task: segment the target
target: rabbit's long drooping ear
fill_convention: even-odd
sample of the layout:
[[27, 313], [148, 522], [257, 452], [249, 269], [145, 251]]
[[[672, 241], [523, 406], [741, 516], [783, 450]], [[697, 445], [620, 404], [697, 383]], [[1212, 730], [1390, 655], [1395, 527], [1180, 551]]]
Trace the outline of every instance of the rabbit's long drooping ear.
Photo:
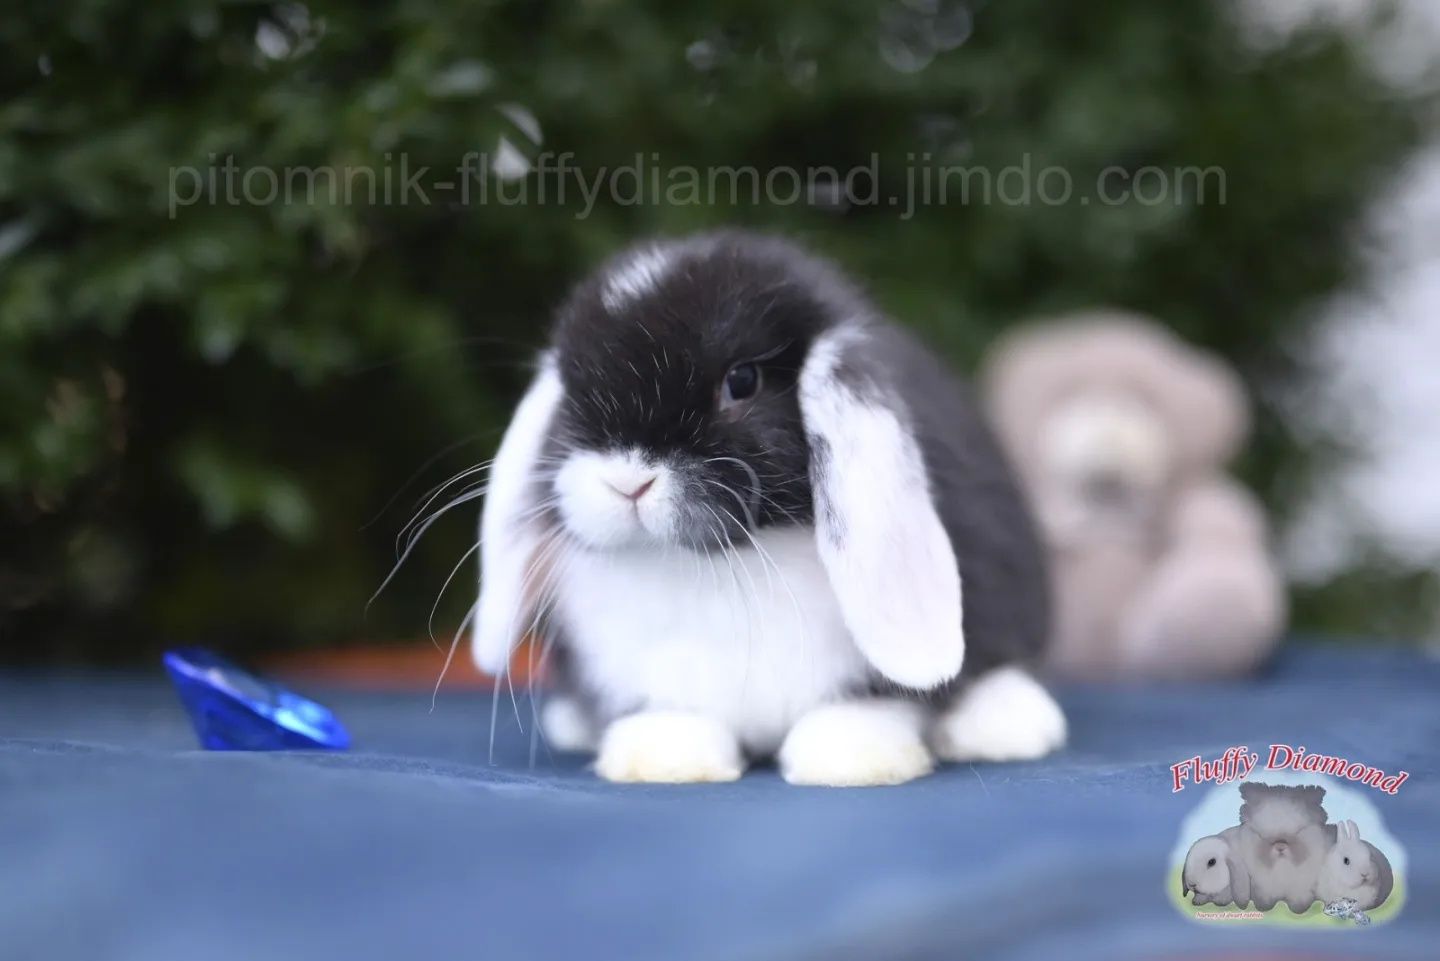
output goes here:
[[494, 675], [501, 672], [529, 619], [527, 615], [536, 593], [534, 584], [527, 584], [544, 535], [532, 509], [535, 505], [535, 470], [563, 389], [552, 355], [542, 356], [539, 371], [516, 410], [491, 467], [481, 523], [481, 587], [473, 635], [472, 658], [481, 671]]
[[866, 336], [862, 329], [841, 326], [819, 337], [811, 347], [799, 377], [799, 400], [809, 443], [818, 551], [848, 628], [862, 654], [885, 678], [910, 688], [929, 689], [959, 674], [964, 654], [961, 581], [956, 556], [933, 503], [925, 463], [902, 402], [867, 360]]

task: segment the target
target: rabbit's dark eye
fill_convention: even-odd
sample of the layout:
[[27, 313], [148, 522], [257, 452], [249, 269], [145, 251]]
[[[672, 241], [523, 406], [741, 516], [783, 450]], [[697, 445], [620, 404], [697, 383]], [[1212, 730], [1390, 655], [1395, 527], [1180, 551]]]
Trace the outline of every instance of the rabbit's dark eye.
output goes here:
[[1344, 857], [1343, 861], [1346, 866], [1350, 865], [1350, 858], [1348, 857]]
[[734, 366], [727, 372], [721, 389], [720, 404], [722, 409], [730, 407], [737, 403], [753, 397], [759, 390], [762, 379], [761, 368], [753, 362], [746, 362]]
[[1217, 859], [1212, 857], [1207, 861], [1207, 867], [1214, 867], [1217, 863]]

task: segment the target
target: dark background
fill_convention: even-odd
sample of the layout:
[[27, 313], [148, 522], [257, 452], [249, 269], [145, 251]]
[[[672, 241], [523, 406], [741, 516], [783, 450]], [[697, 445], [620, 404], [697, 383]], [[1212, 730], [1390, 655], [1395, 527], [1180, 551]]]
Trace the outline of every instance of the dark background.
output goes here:
[[[643, 235], [736, 224], [784, 230], [832, 256], [868, 283], [878, 301], [969, 371], [1000, 329], [1034, 315], [1107, 303], [1148, 312], [1234, 363], [1258, 396], [1307, 382], [1302, 345], [1319, 304], [1355, 279], [1362, 213], [1414, 150], [1434, 117], [1434, 98], [1374, 80], [1362, 53], [1365, 29], [1304, 28], [1276, 45], [1256, 44], [1219, 3], [1157, 3], [1153, 0], [832, 2], [812, 11], [774, 3], [593, 2], [313, 4], [24, 0], [0, 17], [0, 661], [131, 661], [181, 640], [240, 652], [420, 638], [442, 583], [473, 541], [476, 504], [441, 518], [369, 613], [364, 606], [395, 560], [395, 540], [427, 488], [490, 456], [552, 306], [597, 259]], [[798, 204], [596, 204], [459, 205], [453, 196], [385, 203], [170, 204], [176, 169], [345, 167], [454, 170], [469, 151], [495, 154], [501, 137], [522, 156], [566, 152], [588, 173], [659, 154], [659, 166], [848, 167], [879, 161], [882, 195], [901, 191], [909, 155], [994, 171], [1023, 162], [1070, 172], [1077, 202], [930, 205], [906, 221], [892, 209], [844, 201], [822, 177]], [[1436, 574], [1363, 551], [1333, 581], [1296, 591], [1296, 627], [1304, 633], [1411, 635], [1436, 622]], [[1265, 405], [1241, 469], [1281, 525], [1346, 450], [1341, 436], [1299, 436]], [[1108, 166], [1223, 168], [1227, 202], [1078, 203]], [[456, 625], [474, 593], [469, 561], [440, 605], [437, 626]]]

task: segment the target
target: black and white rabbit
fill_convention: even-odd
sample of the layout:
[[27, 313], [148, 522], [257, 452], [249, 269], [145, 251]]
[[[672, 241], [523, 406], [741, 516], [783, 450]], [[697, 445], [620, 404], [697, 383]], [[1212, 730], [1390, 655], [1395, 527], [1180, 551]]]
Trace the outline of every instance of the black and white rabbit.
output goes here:
[[482, 581], [473, 634], [473, 659], [488, 674], [502, 672], [517, 640], [529, 629], [545, 639], [562, 686], [541, 714], [547, 737], [560, 749], [597, 748], [597, 773], [613, 781], [712, 781], [738, 778], [748, 758], [775, 757], [786, 780], [802, 784], [861, 785], [902, 782], [929, 773], [935, 761], [1037, 759], [1063, 744], [1067, 726], [1055, 701], [1021, 666], [1039, 654], [1048, 630], [1047, 582], [1040, 547], [1011, 471], [966, 391], [931, 353], [888, 321], [832, 266], [783, 240], [734, 231], [640, 245], [619, 255], [579, 285], [559, 311], [552, 338], [494, 460], [481, 526]]

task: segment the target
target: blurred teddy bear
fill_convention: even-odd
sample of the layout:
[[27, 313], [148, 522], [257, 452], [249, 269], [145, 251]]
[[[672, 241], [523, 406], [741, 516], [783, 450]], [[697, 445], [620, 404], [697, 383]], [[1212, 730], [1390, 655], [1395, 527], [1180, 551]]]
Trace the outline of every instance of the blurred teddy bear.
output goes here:
[[1254, 669], [1272, 649], [1285, 625], [1286, 607], [1282, 578], [1267, 549], [1266, 521], [1257, 500], [1223, 471], [1248, 432], [1248, 410], [1240, 381], [1228, 367], [1145, 319], [1120, 313], [1093, 313], [1023, 329], [1002, 340], [988, 362], [983, 382], [991, 415], [1025, 485], [1050, 552], [1056, 607], [1050, 667], [1070, 677], [1190, 678], [1235, 675]]

